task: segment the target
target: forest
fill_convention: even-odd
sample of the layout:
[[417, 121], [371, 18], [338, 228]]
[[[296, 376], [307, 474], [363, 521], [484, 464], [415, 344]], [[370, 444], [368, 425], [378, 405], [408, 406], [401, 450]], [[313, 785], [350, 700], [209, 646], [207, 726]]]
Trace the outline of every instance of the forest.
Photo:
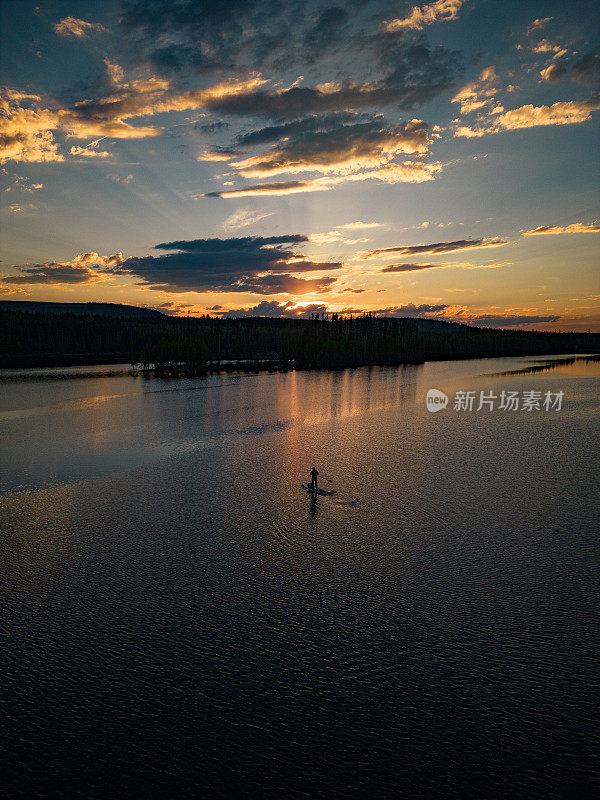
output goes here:
[[261, 364], [276, 369], [339, 368], [374, 364], [385, 365], [484, 357], [586, 353], [600, 353], [600, 334], [547, 332], [483, 328], [432, 320], [384, 317], [367, 314], [346, 317], [335, 314], [307, 319], [265, 318], [176, 317], [149, 315], [145, 317], [114, 317], [93, 314], [51, 313], [30, 313], [0, 309], [0, 368], [77, 365], [107, 363], [130, 363], [162, 375], [197, 374], [228, 366], [219, 362], [243, 362], [255, 369]]

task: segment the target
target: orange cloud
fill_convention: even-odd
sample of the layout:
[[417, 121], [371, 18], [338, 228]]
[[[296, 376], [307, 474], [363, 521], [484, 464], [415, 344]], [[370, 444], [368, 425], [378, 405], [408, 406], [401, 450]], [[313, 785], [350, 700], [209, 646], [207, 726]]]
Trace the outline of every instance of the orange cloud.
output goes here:
[[104, 26], [98, 23], [91, 23], [84, 20], [72, 17], [67, 17], [54, 25], [54, 30], [57, 35], [66, 36], [72, 36], [78, 38], [82, 38], [93, 32], [106, 32], [107, 30]]
[[[70, 108], [30, 108], [23, 105], [23, 101], [41, 102], [40, 96], [12, 90], [4, 91], [0, 97], [0, 164], [7, 160], [37, 162], [64, 160], [53, 134], [61, 129], [69, 138], [108, 137], [120, 139], [134, 139], [159, 136], [163, 129], [150, 126], [133, 126], [125, 120], [147, 115], [200, 108], [204, 105], [224, 96], [246, 93], [262, 83], [262, 79], [256, 76], [241, 80], [226, 81], [206, 89], [177, 93], [170, 92], [170, 82], [152, 77], [120, 84], [124, 75], [118, 65], [107, 62], [108, 79], [114, 86], [112, 93], [101, 99], [80, 101]], [[77, 152], [73, 155], [91, 157], [90, 153]]]
[[231, 164], [243, 177], [264, 177], [285, 172], [292, 173], [308, 171], [327, 172], [353, 172], [386, 164], [399, 153], [427, 153], [429, 142], [426, 125], [420, 120], [412, 120], [397, 126], [394, 130], [379, 129], [371, 124], [343, 125], [332, 130], [318, 132], [309, 139], [283, 141], [280, 145], [264, 153], [246, 158]]
[[600, 109], [600, 101], [594, 96], [586, 101], [560, 101], [551, 105], [545, 105], [537, 107], [530, 104], [502, 113], [495, 117], [489, 117], [489, 124], [474, 128], [466, 126], [458, 126], [454, 132], [454, 136], [472, 138], [500, 132], [504, 130], [515, 130], [543, 126], [577, 124], [588, 120], [594, 110]]
[[482, 238], [474, 240], [461, 240], [450, 242], [440, 242], [431, 244], [408, 246], [399, 246], [369, 250], [360, 254], [360, 258], [363, 259], [390, 253], [395, 253], [403, 255], [442, 254], [478, 248], [500, 246], [509, 243], [505, 240], [500, 238], [493, 239], [487, 238]]
[[452, 102], [461, 104], [461, 114], [467, 114], [473, 111], [489, 106], [497, 92], [496, 84], [498, 79], [493, 65], [482, 70], [477, 80], [467, 84], [452, 98]]
[[[384, 166], [377, 170], [365, 172], [355, 175], [346, 176], [345, 180], [367, 180], [374, 179], [382, 181], [386, 183], [419, 183], [434, 180], [436, 174], [442, 170], [442, 164], [438, 162], [427, 163], [406, 161], [399, 164], [389, 164]], [[337, 179], [338, 182], [344, 179]]]
[[577, 222], [564, 226], [540, 226], [528, 231], [522, 232], [522, 236], [527, 236], [572, 233], [596, 233], [600, 232], [600, 225], [596, 224], [587, 225], [581, 222]]
[[0, 163], [4, 163], [8, 160], [35, 162], [64, 161], [63, 157], [58, 151], [58, 146], [53, 137], [52, 131], [58, 124], [57, 114], [47, 109], [37, 110], [22, 107], [19, 102], [24, 99], [38, 99], [36, 96], [9, 91], [0, 96]]
[[563, 66], [555, 63], [551, 63], [550, 65], [540, 71], [540, 75], [543, 81], [548, 82], [554, 82], [560, 79], [564, 75], [566, 74], [566, 68]]
[[280, 182], [259, 184], [242, 188], [217, 192], [211, 192], [198, 196], [201, 197], [246, 197], [272, 195], [285, 195], [303, 192], [326, 191], [331, 188], [316, 180], [308, 180], [306, 181], [296, 181]]
[[88, 158], [105, 158], [111, 155], [108, 151], [100, 151], [96, 150], [92, 147], [81, 147], [73, 146], [69, 151], [71, 155]]
[[427, 25], [431, 24], [437, 21], [449, 21], [457, 19], [458, 13], [460, 9], [467, 0], [438, 0], [435, 2], [421, 6], [413, 6], [410, 13], [407, 17], [390, 20], [384, 23], [384, 29], [388, 32], [394, 32], [410, 30], [421, 30]]
[[34, 285], [38, 284], [51, 285], [60, 285], [89, 284], [110, 279], [113, 275], [112, 270], [117, 270], [123, 265], [123, 255], [119, 252], [109, 256], [101, 256], [95, 252], [89, 252], [78, 255], [70, 261], [64, 262], [48, 262], [27, 266], [15, 266], [21, 274], [17, 275], [0, 276], [0, 285]]
[[549, 125], [563, 125], [579, 123], [589, 119], [592, 111], [598, 108], [598, 103], [594, 104], [587, 101], [568, 101], [554, 103], [553, 105], [536, 107], [530, 104], [504, 113], [498, 118], [497, 123], [501, 128], [509, 130]]

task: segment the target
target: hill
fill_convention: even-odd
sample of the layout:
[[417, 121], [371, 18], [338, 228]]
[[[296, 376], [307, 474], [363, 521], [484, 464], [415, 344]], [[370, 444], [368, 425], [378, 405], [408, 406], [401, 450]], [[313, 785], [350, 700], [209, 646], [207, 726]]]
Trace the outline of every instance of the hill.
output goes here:
[[59, 302], [17, 301], [0, 301], [0, 309], [7, 311], [17, 311], [27, 313], [62, 314], [93, 315], [106, 317], [135, 318], [143, 319], [152, 318], [161, 318], [165, 317], [160, 311], [130, 305], [96, 302], [79, 303]]
[[[82, 313], [43, 313], [44, 303], [23, 313], [5, 302], [0, 304], [0, 367], [43, 366], [130, 362], [151, 365], [162, 374], [203, 374], [217, 361], [269, 362], [279, 368], [337, 368], [375, 364], [386, 365], [414, 363], [430, 360], [446, 360], [503, 356], [600, 353], [600, 334], [561, 333], [483, 328], [437, 320], [396, 319], [367, 315], [345, 318], [333, 314], [327, 319], [294, 319], [259, 317], [251, 318], [173, 317], [144, 309], [108, 304], [73, 304], [86, 310]], [[88, 312], [96, 305], [104, 312], [94, 315]]]

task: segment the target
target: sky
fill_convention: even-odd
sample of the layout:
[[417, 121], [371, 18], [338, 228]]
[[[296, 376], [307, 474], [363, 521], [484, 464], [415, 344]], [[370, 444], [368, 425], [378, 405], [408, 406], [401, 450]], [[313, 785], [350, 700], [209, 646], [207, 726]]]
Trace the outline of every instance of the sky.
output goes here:
[[600, 117], [600, 4], [595, 0], [554, 1], [440, 0], [420, 5], [376, 0], [305, 1], [265, 0], [107, 0], [99, 2], [11, 0], [1, 6], [0, 167], [0, 299], [124, 303], [157, 308], [168, 314], [302, 316], [325, 311], [439, 318], [497, 327], [600, 332], [600, 218], [598, 124]]

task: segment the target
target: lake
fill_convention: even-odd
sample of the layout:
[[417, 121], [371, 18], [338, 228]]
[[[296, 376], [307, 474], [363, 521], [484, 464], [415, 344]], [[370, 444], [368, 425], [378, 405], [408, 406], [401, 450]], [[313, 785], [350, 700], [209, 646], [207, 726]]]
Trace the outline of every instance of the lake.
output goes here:
[[[8, 768], [4, 779], [11, 798], [120, 799], [176, 798], [455, 798], [462, 800], [597, 797], [600, 786], [598, 751], [598, 432], [600, 428], [600, 361], [552, 357], [471, 360], [408, 366], [165, 380], [130, 376], [120, 367], [4, 371], [0, 376], [0, 537], [3, 609], [2, 702]], [[312, 497], [300, 487], [314, 463], [331, 497]], [[431, 387], [448, 395], [448, 406], [432, 414], [425, 403]], [[503, 393], [517, 392], [518, 410], [499, 408]], [[457, 398], [469, 398], [474, 407], [456, 410]]]

